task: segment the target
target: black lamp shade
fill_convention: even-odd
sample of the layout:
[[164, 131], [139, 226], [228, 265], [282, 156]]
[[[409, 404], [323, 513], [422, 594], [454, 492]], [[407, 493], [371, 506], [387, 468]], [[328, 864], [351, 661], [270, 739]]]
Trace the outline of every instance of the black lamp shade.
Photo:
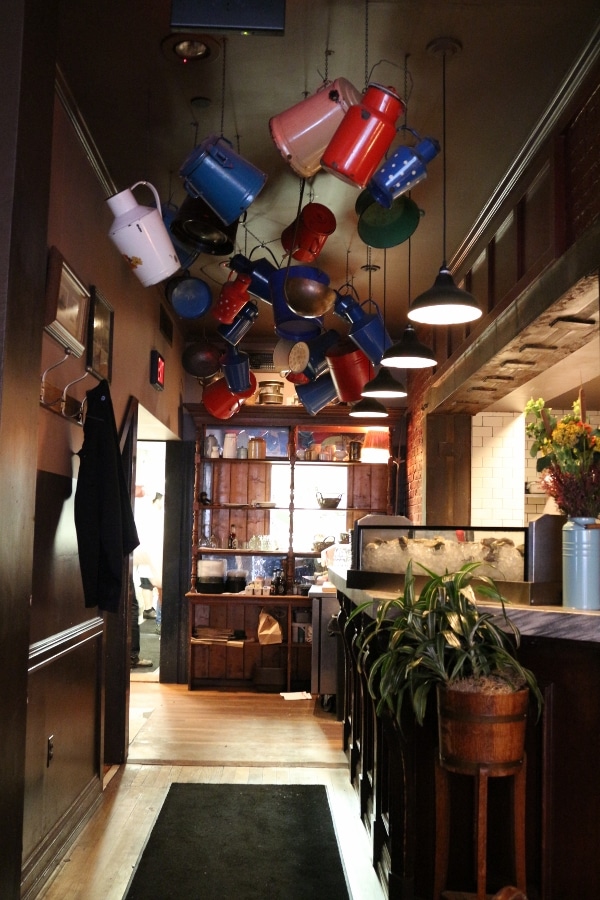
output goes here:
[[435, 366], [437, 362], [434, 352], [419, 340], [413, 326], [408, 324], [400, 341], [395, 343], [385, 351], [381, 360], [382, 366], [393, 368], [414, 369]]
[[384, 406], [376, 400], [369, 398], [364, 398], [354, 404], [349, 413], [350, 417], [363, 418], [383, 418], [388, 417], [388, 413]]
[[388, 369], [381, 367], [376, 376], [364, 385], [361, 393], [363, 397], [372, 398], [398, 398], [407, 396], [407, 392], [403, 384], [396, 380]]
[[432, 287], [418, 296], [412, 303], [408, 312], [408, 318], [412, 321], [426, 324], [441, 325], [461, 324], [473, 321], [481, 317], [482, 312], [473, 296], [469, 293], [457, 287], [449, 270], [443, 264]]

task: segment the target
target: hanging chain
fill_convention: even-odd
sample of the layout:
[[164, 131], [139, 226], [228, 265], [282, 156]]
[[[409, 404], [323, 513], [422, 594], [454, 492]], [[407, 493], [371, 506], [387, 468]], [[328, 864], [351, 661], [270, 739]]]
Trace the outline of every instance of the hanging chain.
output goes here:
[[446, 204], [447, 206], [446, 197], [446, 54], [445, 50], [442, 55], [442, 169], [443, 193], [443, 267], [446, 268]]
[[404, 59], [404, 83], [403, 87], [404, 95], [404, 135], [406, 141], [406, 131], [408, 124], [408, 101], [409, 97], [408, 86], [408, 61], [409, 55], [407, 52]]
[[369, 64], [368, 60], [369, 38], [369, 0], [365, 0], [365, 90], [367, 89], [369, 80]]
[[329, 56], [334, 52], [330, 50], [328, 44], [325, 49], [325, 57], [324, 76], [323, 80], [325, 84], [329, 83], [328, 71], [329, 67]]
[[384, 326], [385, 328], [386, 318], [386, 309], [387, 287], [387, 248], [384, 248], [383, 279], [383, 314], [382, 312]]
[[224, 135], [224, 122], [225, 100], [226, 74], [227, 41], [227, 37], [223, 37], [223, 53], [222, 72], [221, 95], [221, 113], [220, 132], [222, 138]]

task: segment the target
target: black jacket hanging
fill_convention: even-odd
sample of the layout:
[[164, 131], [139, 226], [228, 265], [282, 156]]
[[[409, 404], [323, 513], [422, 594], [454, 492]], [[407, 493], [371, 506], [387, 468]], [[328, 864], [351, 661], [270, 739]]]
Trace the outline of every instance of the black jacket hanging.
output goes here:
[[83, 447], [79, 450], [80, 465], [75, 497], [75, 519], [80, 567], [86, 608], [97, 606], [102, 610], [114, 612], [118, 610], [122, 587], [123, 560], [139, 543], [121, 458], [118, 436], [108, 382], [104, 380], [87, 392]]

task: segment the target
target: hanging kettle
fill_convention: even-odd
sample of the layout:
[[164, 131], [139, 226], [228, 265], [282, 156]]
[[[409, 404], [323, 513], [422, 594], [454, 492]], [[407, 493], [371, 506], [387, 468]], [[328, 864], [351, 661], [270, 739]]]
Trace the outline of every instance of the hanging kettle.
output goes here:
[[181, 268], [185, 270], [190, 268], [199, 255], [198, 251], [191, 246], [186, 244], [175, 236], [171, 230], [171, 225], [178, 211], [177, 207], [172, 204], [163, 204], [161, 208], [163, 221], [167, 229], [178, 256], [180, 262]]
[[216, 256], [223, 256], [230, 255], [234, 249], [238, 225], [238, 220], [226, 226], [209, 206], [200, 198], [187, 196], [180, 206], [170, 226], [170, 231], [175, 238], [198, 252]]
[[382, 164], [376, 171], [368, 184], [368, 191], [378, 203], [389, 209], [395, 199], [413, 189], [415, 185], [424, 179], [427, 174], [427, 165], [440, 151], [440, 145], [437, 140], [430, 138], [421, 139], [413, 129], [405, 129], [415, 136], [419, 142], [413, 147], [402, 143]]
[[321, 161], [323, 168], [344, 181], [364, 188], [387, 152], [396, 134], [396, 122], [400, 114], [404, 112], [405, 106], [394, 88], [371, 83], [363, 96], [361, 103], [349, 109], [323, 154]]
[[[106, 201], [115, 218], [109, 230], [109, 237], [121, 253], [136, 276], [144, 286], [154, 285], [174, 274], [180, 267], [180, 262], [162, 217], [160, 200], [155, 187], [146, 181], [139, 181], [132, 186], [110, 197]], [[141, 185], [146, 185], [152, 192], [156, 202], [155, 208], [138, 205], [132, 190]]]
[[212, 310], [212, 314], [221, 322], [225, 324], [232, 324], [236, 316], [249, 300], [248, 290], [251, 280], [251, 276], [243, 273], [239, 273], [236, 278], [232, 279], [233, 271], [229, 277], [228, 281], [222, 285], [217, 302]]

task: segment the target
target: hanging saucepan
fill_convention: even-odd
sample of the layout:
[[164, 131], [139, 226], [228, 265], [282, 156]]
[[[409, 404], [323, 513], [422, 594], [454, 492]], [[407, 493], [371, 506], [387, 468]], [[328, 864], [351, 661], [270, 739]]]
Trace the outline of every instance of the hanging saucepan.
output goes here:
[[186, 372], [198, 378], [209, 378], [215, 375], [220, 370], [221, 364], [220, 360], [221, 356], [220, 350], [214, 345], [206, 341], [198, 341], [188, 345], [185, 349], [182, 355], [182, 365]]
[[233, 223], [226, 225], [203, 199], [187, 196], [181, 205], [170, 226], [170, 230], [174, 237], [201, 253], [218, 256], [227, 256], [233, 253], [238, 224], [237, 218]]
[[364, 243], [373, 248], [384, 249], [396, 246], [410, 238], [419, 224], [421, 213], [417, 205], [410, 197], [403, 195], [394, 199], [390, 208], [385, 208], [374, 200], [368, 191], [362, 191], [356, 202], [355, 209], [359, 216], [357, 229], [359, 236]]
[[181, 274], [173, 277], [166, 282], [165, 293], [175, 312], [182, 318], [191, 319], [202, 317], [209, 310], [212, 300], [211, 291], [207, 283], [198, 278], [190, 276], [189, 272], [185, 271]]
[[178, 256], [182, 269], [188, 269], [197, 258], [199, 254], [197, 250], [177, 238], [171, 230], [171, 225], [178, 211], [177, 207], [170, 203], [166, 203], [161, 206], [163, 221], [170, 235]]

